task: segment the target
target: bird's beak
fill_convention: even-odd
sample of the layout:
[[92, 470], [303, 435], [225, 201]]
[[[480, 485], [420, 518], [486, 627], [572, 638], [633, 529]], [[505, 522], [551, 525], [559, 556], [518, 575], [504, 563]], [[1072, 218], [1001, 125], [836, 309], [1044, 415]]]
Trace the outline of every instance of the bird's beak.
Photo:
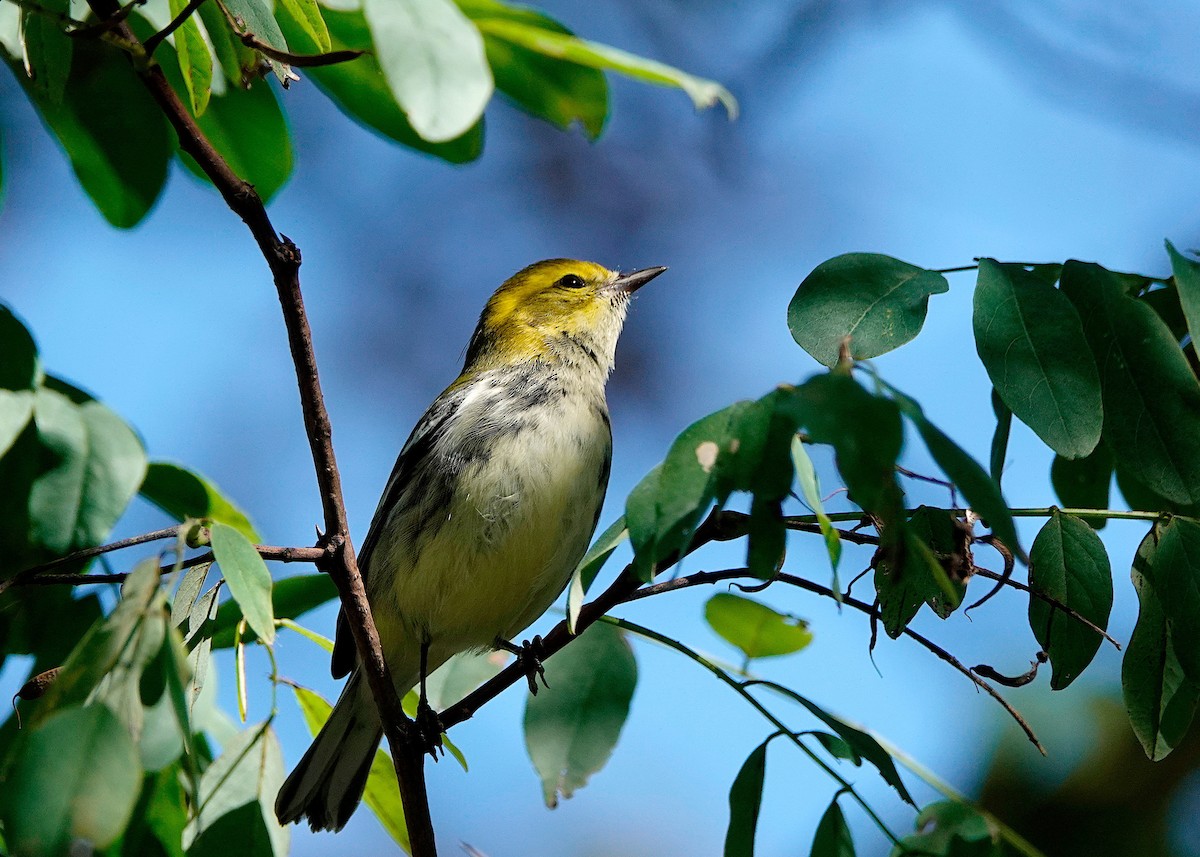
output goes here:
[[615, 291], [630, 295], [668, 269], [664, 266], [658, 266], [639, 270], [624, 274], [620, 274], [612, 283], [611, 288]]

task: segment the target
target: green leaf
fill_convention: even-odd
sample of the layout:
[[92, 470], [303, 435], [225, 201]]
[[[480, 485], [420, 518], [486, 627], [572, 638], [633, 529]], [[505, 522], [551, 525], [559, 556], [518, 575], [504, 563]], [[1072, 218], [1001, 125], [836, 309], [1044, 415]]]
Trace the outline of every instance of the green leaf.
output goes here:
[[629, 537], [624, 514], [597, 537], [574, 571], [568, 590], [567, 612], [568, 626], [571, 634], [575, 634], [579, 613], [582, 606], [584, 597], [600, 570], [617, 547]]
[[913, 853], [935, 857], [966, 857], [970, 855], [989, 857], [996, 854], [1001, 842], [1000, 832], [994, 823], [971, 806], [957, 801], [942, 801], [926, 806], [917, 817], [915, 827], [918, 832], [905, 837], [891, 852], [891, 857], [905, 857]]
[[902, 429], [899, 409], [892, 400], [870, 394], [850, 376], [837, 373], [828, 373], [813, 377], [793, 392], [800, 420], [813, 442], [829, 444], [835, 449], [837, 467], [853, 501], [865, 510], [880, 518], [885, 525], [884, 540], [898, 540], [902, 531], [904, 506], [903, 497], [895, 476], [895, 466], [902, 444]]
[[1149, 580], [1157, 548], [1157, 524], [1142, 541], [1135, 556], [1131, 576], [1139, 601], [1138, 617], [1123, 658], [1121, 672], [1123, 696], [1132, 728], [1149, 759], [1158, 761], [1166, 757], [1186, 736], [1200, 698], [1200, 686], [1187, 678], [1176, 656], [1171, 634], [1162, 605]]
[[178, 765], [173, 765], [158, 772], [147, 774], [143, 780], [141, 794], [134, 809], [130, 823], [120, 838], [107, 853], [113, 857], [141, 857], [145, 855], [160, 855], [164, 857], [185, 857], [181, 845], [182, 832], [187, 822], [187, 811], [184, 794], [180, 782], [181, 771]]
[[993, 387], [991, 398], [993, 410], [997, 423], [992, 439], [989, 462], [989, 473], [997, 486], [1001, 486], [1010, 435], [1013, 412], [1004, 403]]
[[811, 857], [855, 857], [855, 850], [850, 830], [835, 797], [818, 824], [810, 853]]
[[[204, 2], [199, 8], [198, 13], [213, 47], [213, 51], [221, 67], [228, 82], [234, 87], [243, 88], [245, 81], [253, 80], [258, 54], [244, 45], [233, 31], [229, 21], [221, 7], [216, 2]], [[164, 64], [164, 70], [169, 69], [169, 64]]]
[[850, 336], [850, 352], [856, 360], [882, 355], [912, 340], [924, 325], [930, 295], [948, 292], [948, 284], [942, 275], [884, 255], [853, 253], [839, 256], [822, 263], [805, 278], [789, 304], [788, 325], [796, 342], [822, 364], [832, 367], [837, 364], [842, 341]]
[[[496, 87], [524, 110], [565, 130], [578, 120], [590, 139], [596, 139], [603, 129], [608, 113], [608, 88], [603, 72], [597, 69], [550, 57], [485, 32], [484, 41], [487, 59], [495, 79]], [[476, 23], [489, 19], [503, 19], [570, 36], [574, 34], [558, 22], [537, 10], [527, 7], [508, 6], [494, 0], [458, 0], [459, 8]]]
[[724, 106], [731, 119], [736, 118], [738, 110], [737, 102], [729, 91], [716, 82], [691, 75], [673, 67], [608, 46], [517, 21], [494, 18], [476, 22], [482, 32], [552, 58], [558, 59], [601, 70], [610, 70], [644, 82], [682, 89], [691, 99], [696, 109], [706, 109], [719, 103]]
[[[411, 846], [393, 764], [389, 755], [381, 748], [376, 750], [370, 769], [363, 797], [363, 801], [377, 818], [383, 828], [406, 853], [411, 853]], [[292, 684], [295, 695], [311, 734], [316, 736], [330, 715], [333, 707], [318, 694], [306, 688]]]
[[616, 744], [628, 713], [637, 678], [636, 664], [630, 646], [619, 630], [605, 623], [596, 623], [545, 664], [547, 687], [527, 700], [524, 722], [526, 748], [541, 780], [544, 799], [548, 807], [556, 806], [560, 796], [569, 797], [606, 763]]
[[1114, 455], [1154, 492], [1178, 503], [1200, 503], [1200, 441], [1195, 428], [1200, 420], [1200, 387], [1180, 348], [1162, 320], [1149, 307], [1127, 295], [1118, 276], [1096, 265], [1070, 261], [1064, 267], [1060, 287], [1075, 305], [1083, 321], [1085, 334], [1100, 370], [1104, 412], [1104, 439]]
[[[1105, 509], [1109, 507], [1110, 488], [1113, 477], [1113, 458], [1107, 447], [1101, 444], [1089, 455], [1081, 459], [1070, 460], [1057, 455], [1051, 466], [1051, 481], [1059, 501], [1067, 507], [1095, 509]], [[1106, 524], [1106, 519], [1101, 517], [1082, 517], [1084, 521], [1094, 529], [1102, 529]]]
[[913, 423], [937, 465], [962, 493], [973, 510], [982, 517], [998, 538], [1011, 548], [1015, 555], [1026, 562], [1027, 557], [1019, 541], [1012, 516], [998, 486], [976, 461], [926, 418], [916, 401], [891, 388], [901, 410]]
[[60, 711], [22, 737], [7, 776], [0, 809], [3, 815], [5, 838], [13, 853], [27, 857], [54, 857], [71, 852], [76, 840], [82, 840], [97, 848], [105, 848], [119, 836], [127, 824], [140, 792], [142, 773], [134, 744], [125, 728], [104, 705], [73, 706]]
[[862, 765], [862, 759], [847, 742], [837, 736], [821, 731], [812, 730], [800, 734], [810, 735], [816, 739], [830, 755], [837, 759], [849, 761], [857, 767]]
[[1092, 452], [1099, 443], [1103, 421], [1100, 381], [1078, 314], [1068, 297], [1020, 265], [1003, 265], [989, 259], [981, 259], [974, 299], [974, 332], [978, 354], [999, 395], [1016, 416], [1026, 423], [1054, 451], [1067, 458], [1080, 458]]
[[146, 456], [140, 440], [118, 416], [102, 404], [89, 398], [78, 405], [51, 383], [35, 393], [33, 421], [41, 444], [53, 465], [38, 476], [28, 496], [33, 541], [58, 554], [102, 543], [134, 495], [146, 469]]
[[[406, 146], [435, 156], [452, 163], [463, 163], [476, 159], [482, 151], [483, 139], [482, 120], [453, 140], [435, 143], [423, 139], [413, 128], [393, 96], [377, 59], [371, 33], [361, 11], [338, 11], [322, 8], [334, 50], [360, 50], [369, 53], [349, 62], [306, 69], [306, 75], [347, 115], [366, 126]], [[312, 53], [319, 49], [296, 21], [287, 14], [286, 7], [279, 6], [279, 23], [297, 51]]]
[[206, 519], [231, 526], [252, 541], [257, 542], [262, 539], [244, 512], [231, 501], [211, 482], [201, 475], [182, 466], [166, 462], [157, 461], [149, 463], [139, 494], [182, 523], [190, 518]]
[[839, 603], [842, 595], [837, 572], [841, 554], [841, 542], [837, 531], [824, 509], [818, 477], [812, 461], [799, 437], [793, 435], [790, 448], [794, 470], [804, 503], [811, 509], [816, 516], [830, 561], [833, 575], [832, 588]]
[[241, 532], [226, 524], [216, 523], [211, 527], [211, 542], [214, 556], [228, 584], [232, 597], [237, 601], [247, 622], [262, 641], [269, 645], [275, 640], [274, 615], [272, 603], [272, 581], [269, 570], [254, 546]]
[[[64, 32], [64, 25], [47, 14], [31, 9], [22, 9], [22, 29], [26, 68], [32, 86], [51, 102], [57, 104], [62, 102], [71, 69], [74, 40]], [[65, 16], [70, 12], [70, 0], [46, 0], [39, 4], [43, 9]]]
[[[74, 39], [74, 59], [62, 103], [54, 103], [29, 86], [19, 69], [13, 69], [43, 119], [67, 155], [81, 185], [103, 216], [114, 226], [128, 228], [138, 224], [154, 204], [165, 183], [168, 164], [176, 143], [163, 115], [134, 73], [125, 55], [95, 40]], [[138, 133], [130, 135], [129, 128], [138, 128]]]
[[493, 91], [493, 81], [480, 32], [450, 0], [364, 0], [363, 13], [370, 28], [378, 60], [393, 96], [418, 134], [430, 142], [445, 142], [463, 135], [478, 122]]
[[41, 700], [34, 717], [34, 723], [55, 709], [86, 701], [100, 682], [114, 671], [130, 647], [136, 647], [138, 632], [148, 615], [155, 612], [153, 606], [159, 594], [158, 584], [159, 572], [156, 558], [151, 557], [138, 564], [123, 585], [121, 599], [109, 615], [93, 625], [74, 648], [62, 666], [62, 670]]
[[[224, 94], [211, 97], [203, 114], [197, 117], [197, 124], [214, 147], [239, 177], [249, 182], [265, 202], [269, 202], [290, 177], [293, 167], [293, 153], [290, 133], [278, 100], [270, 86], [264, 83], [246, 88], [239, 84], [226, 88]], [[200, 180], [207, 183], [209, 178], [189, 154], [180, 149], [177, 154], [181, 163]], [[170, 61], [162, 61], [162, 67], [173, 87], [179, 91], [184, 84]], [[158, 48], [160, 53], [168, 54], [172, 51], [168, 44]], [[217, 8], [215, 3], [206, 3], [202, 8]]]
[[1092, 528], [1080, 519], [1054, 510], [1036, 537], [1031, 550], [1029, 620], [1030, 626], [1041, 647], [1049, 656], [1052, 667], [1051, 689], [1058, 690], [1067, 687], [1090, 663], [1102, 642], [1101, 635], [1031, 594], [1038, 593], [1048, 596], [1069, 607], [1099, 627], [1106, 629], [1113, 601], [1111, 568], [1104, 545]]
[[32, 337], [25, 326], [7, 307], [0, 305], [0, 459], [4, 456], [30, 421], [33, 413], [35, 391], [41, 379], [41, 372], [36, 346]]
[[836, 733], [860, 757], [874, 766], [886, 782], [894, 788], [905, 802], [915, 806], [915, 803], [899, 775], [891, 756], [873, 736], [833, 715], [805, 697], [787, 687], [774, 682], [763, 680], [755, 680], [744, 685], [758, 684], [768, 688], [801, 704]]
[[[926, 602], [942, 618], [949, 616], [959, 605], [965, 592], [964, 578], [966, 545], [955, 519], [947, 510], [921, 506], [914, 511], [905, 532], [906, 550], [900, 554], [901, 560], [882, 558], [876, 565], [874, 579], [884, 628], [889, 637], [897, 639]], [[948, 569], [955, 569], [953, 576], [948, 573]]]
[[[274, 581], [271, 588], [271, 603], [275, 619], [294, 619], [338, 597], [337, 589], [328, 575], [318, 573], [291, 576]], [[235, 628], [245, 614], [237, 601], [227, 601], [220, 606], [212, 631], [213, 646], [217, 648], [228, 648], [234, 645]], [[242, 638], [247, 644], [257, 638], [257, 633], [246, 632]]]
[[765, 775], [765, 767], [768, 739], [758, 746], [746, 759], [732, 783], [729, 795], [730, 817], [724, 845], [724, 857], [753, 857], [756, 830], [760, 808]]
[[284, 777], [282, 756], [275, 733], [268, 722], [239, 732], [225, 746], [221, 755], [212, 762], [201, 776], [196, 803], [200, 810], [184, 831], [183, 843], [189, 857], [219, 857], [233, 853], [255, 857], [284, 857], [288, 852], [291, 833], [276, 820], [273, 808], [276, 795]]
[[781, 613], [762, 603], [732, 593], [718, 593], [710, 598], [705, 606], [705, 619], [717, 634], [742, 651], [746, 659], [784, 655], [800, 651], [814, 639], [807, 622], [793, 615]]
[[626, 506], [626, 520], [635, 554], [635, 564], [647, 580], [655, 563], [685, 548], [709, 507], [729, 494], [730, 487], [722, 477], [726, 459], [732, 454], [732, 430], [748, 403], [740, 402], [699, 420], [684, 430], [672, 444], [662, 465], [646, 477], [629, 495]]
[[322, 16], [320, 7], [315, 0], [280, 0], [280, 5], [284, 7], [289, 15], [303, 27], [306, 33], [313, 41], [319, 52], [324, 53], [329, 52], [332, 48], [329, 32]]
[[1176, 656], [1185, 674], [1193, 683], [1200, 684], [1200, 624], [1195, 621], [1200, 612], [1200, 524], [1183, 518], [1175, 517], [1163, 528], [1151, 561], [1146, 569], [1151, 585], [1163, 608]]
[[[259, 41], [278, 51], [290, 52], [288, 44], [268, 4], [262, 0], [216, 0], [228, 18], [234, 22], [234, 30], [240, 34], [251, 33]], [[276, 60], [264, 57], [270, 65], [280, 83], [286, 86], [293, 77], [289, 66]]]
[[[210, 100], [213, 72], [212, 56], [205, 42], [195, 15], [189, 15], [174, 32], [174, 48], [191, 111], [196, 117], [204, 114]], [[173, 18], [182, 13], [189, 0], [169, 0], [170, 11]]]
[[1171, 261], [1175, 286], [1180, 304], [1187, 322], [1187, 329], [1191, 336], [1193, 342], [1200, 341], [1200, 264], [1193, 260], [1187, 258], [1178, 252], [1171, 242], [1167, 241], [1165, 245]]
[[204, 563], [188, 568], [184, 574], [179, 586], [172, 601], [170, 620], [172, 627], [179, 627], [187, 621], [199, 597], [204, 582], [211, 567], [211, 563]]

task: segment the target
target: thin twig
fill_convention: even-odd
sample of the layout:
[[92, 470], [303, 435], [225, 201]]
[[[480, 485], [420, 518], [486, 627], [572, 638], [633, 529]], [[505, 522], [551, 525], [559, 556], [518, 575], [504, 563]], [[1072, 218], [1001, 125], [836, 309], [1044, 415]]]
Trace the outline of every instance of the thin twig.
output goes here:
[[176, 17], [171, 20], [163, 29], [155, 33], [146, 39], [143, 45], [147, 57], [152, 57], [158, 46], [177, 29], [184, 24], [186, 20], [194, 14], [206, 0], [190, 0]]
[[[1010, 578], [1004, 585], [1027, 593], [1079, 622], [1101, 636], [1119, 650], [1123, 649], [1122, 645], [1104, 630], [1069, 606], [1042, 592], [1033, 589], [1017, 580]], [[1002, 575], [987, 569], [976, 567], [974, 574], [991, 580], [1002, 580]]]
[[[1036, 735], [1020, 713], [1014, 708], [989, 684], [974, 673], [946, 650], [922, 635], [908, 628], [903, 628], [904, 634], [950, 665], [995, 699], [1019, 725], [1033, 744], [1045, 755], [1045, 751]], [[625, 598], [625, 603], [647, 597], [699, 585], [704, 585], [751, 575], [747, 568], [735, 568], [709, 572], [698, 572], [672, 580], [646, 586]], [[778, 581], [836, 600], [839, 596], [830, 588], [794, 575], [781, 573], [777, 577]], [[881, 613], [877, 607], [843, 595], [840, 602], [878, 619]]]
[[987, 602], [1000, 591], [1011, 579], [1015, 566], [1015, 559], [1010, 549], [1000, 540], [991, 535], [986, 535], [976, 539], [977, 542], [990, 545], [1001, 555], [1003, 563], [1003, 570], [994, 587], [982, 597], [964, 609], [964, 615]]
[[[24, 580], [18, 579], [11, 581], [17, 585], [32, 586], [55, 585], [89, 585], [107, 583], [122, 583], [128, 577], [128, 573], [78, 574], [63, 574], [43, 573]], [[325, 549], [317, 547], [293, 547], [262, 545], [255, 545], [255, 549], [264, 559], [286, 563], [299, 562], [320, 563], [329, 555]], [[188, 558], [177, 564], [173, 562], [160, 567], [160, 575], [166, 575], [175, 570], [188, 568], [216, 561], [213, 553], [209, 551], [202, 554]]]
[[[203, 133], [158, 66], [134, 64], [139, 77], [176, 132], [181, 149], [195, 160], [230, 208], [246, 223], [271, 271], [284, 318], [291, 355], [295, 367], [303, 417], [315, 467], [323, 511], [325, 532], [322, 540], [330, 554], [318, 567], [328, 572], [337, 587], [359, 657], [359, 662], [378, 707], [391, 750], [414, 857], [430, 857], [437, 854], [425, 783], [422, 749], [411, 720], [405, 715], [382, 651], [351, 541], [338, 468], [331, 440], [331, 425], [323, 399], [311, 335], [299, 284], [300, 251], [288, 237], [277, 233], [255, 188], [236, 173]], [[100, 19], [109, 19], [118, 12], [117, 0], [87, 0]], [[140, 44], [126, 23], [115, 30], [136, 45]]]

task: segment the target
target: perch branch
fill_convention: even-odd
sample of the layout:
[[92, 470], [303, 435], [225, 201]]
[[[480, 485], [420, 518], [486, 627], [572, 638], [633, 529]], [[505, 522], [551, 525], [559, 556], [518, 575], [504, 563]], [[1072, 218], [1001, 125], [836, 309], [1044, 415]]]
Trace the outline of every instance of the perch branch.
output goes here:
[[[351, 541], [338, 468], [331, 440], [331, 426], [321, 390], [310, 328], [305, 311], [299, 282], [300, 252], [290, 239], [276, 231], [254, 186], [239, 177], [206, 137], [158, 67], [135, 65], [135, 71], [178, 135], [180, 147], [194, 159], [224, 199], [229, 208], [245, 222], [270, 269], [282, 309], [292, 359], [295, 366], [304, 422], [316, 471], [324, 517], [323, 544], [329, 548], [329, 556], [319, 566], [330, 575], [338, 589], [368, 685], [380, 712], [392, 753], [414, 857], [437, 854], [428, 804], [421, 746], [406, 715], [384, 659]], [[120, 11], [115, 0], [87, 0], [100, 19], [109, 19]], [[124, 22], [114, 29], [124, 38], [137, 44], [137, 38]]]

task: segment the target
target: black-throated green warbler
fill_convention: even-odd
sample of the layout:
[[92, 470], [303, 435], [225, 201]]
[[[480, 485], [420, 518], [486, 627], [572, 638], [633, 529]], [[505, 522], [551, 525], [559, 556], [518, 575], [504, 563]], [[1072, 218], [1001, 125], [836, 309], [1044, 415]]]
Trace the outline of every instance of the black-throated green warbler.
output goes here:
[[[534, 263], [507, 280], [488, 301], [469, 344], [462, 373], [429, 407], [402, 448], [358, 557], [385, 656], [398, 692], [404, 694], [422, 678], [422, 666], [430, 673], [457, 652], [490, 648], [519, 634], [561, 594], [595, 530], [609, 476], [612, 439], [604, 389], [632, 293], [666, 269], [658, 266], [622, 275], [593, 263], [559, 259]], [[382, 730], [378, 709], [356, 664], [356, 651], [342, 616], [332, 663], [335, 678], [352, 673], [330, 717], [279, 793], [275, 810], [282, 823], [307, 818], [313, 829], [341, 829], [359, 802]]]

